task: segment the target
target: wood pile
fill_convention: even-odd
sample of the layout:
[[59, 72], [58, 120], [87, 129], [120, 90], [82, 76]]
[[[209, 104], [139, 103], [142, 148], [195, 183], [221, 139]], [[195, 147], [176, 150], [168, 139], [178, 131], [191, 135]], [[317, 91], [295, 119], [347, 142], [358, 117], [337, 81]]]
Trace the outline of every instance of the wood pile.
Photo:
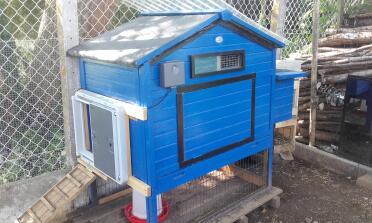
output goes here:
[[[347, 77], [351, 75], [366, 77], [372, 77], [372, 13], [362, 14], [350, 17], [345, 21], [346, 27], [335, 29], [329, 29], [324, 33], [324, 37], [319, 40], [318, 69], [318, 93], [319, 99], [318, 104], [316, 134], [316, 145], [328, 145], [337, 143], [341, 126], [342, 113], [343, 107], [343, 99]], [[300, 83], [298, 133], [300, 135], [297, 140], [308, 144], [309, 131], [310, 101], [310, 79], [303, 79]], [[306, 60], [302, 65], [302, 70], [311, 72], [311, 55], [304, 55]]]

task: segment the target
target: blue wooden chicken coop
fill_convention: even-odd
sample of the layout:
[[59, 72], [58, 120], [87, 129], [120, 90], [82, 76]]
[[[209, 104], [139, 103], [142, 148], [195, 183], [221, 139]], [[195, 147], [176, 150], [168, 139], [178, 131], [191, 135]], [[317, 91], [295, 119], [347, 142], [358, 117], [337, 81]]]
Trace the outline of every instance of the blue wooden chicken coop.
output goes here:
[[256, 24], [244, 22], [227, 11], [199, 13], [163, 13], [143, 14], [137, 18], [97, 37], [69, 50], [68, 55], [80, 58], [80, 89], [73, 98], [77, 149], [78, 155], [117, 182], [131, 185], [146, 197], [146, 218], [151, 222], [157, 222], [158, 195], [224, 166], [267, 149], [269, 149], [268, 186], [271, 187], [272, 157], [274, 123], [292, 118], [293, 85], [294, 78], [302, 76], [301, 72], [276, 71], [276, 49], [286, 46], [282, 39]]

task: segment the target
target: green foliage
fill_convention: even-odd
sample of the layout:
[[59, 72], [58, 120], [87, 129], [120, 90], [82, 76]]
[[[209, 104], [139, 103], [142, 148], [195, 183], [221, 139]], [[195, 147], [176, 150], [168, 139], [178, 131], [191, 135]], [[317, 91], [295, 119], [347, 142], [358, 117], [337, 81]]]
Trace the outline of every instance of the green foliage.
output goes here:
[[57, 170], [65, 167], [65, 159], [63, 155], [64, 143], [63, 131], [56, 127], [55, 130], [51, 135], [51, 139], [46, 139], [45, 135], [42, 135], [40, 132], [29, 129], [23, 134], [15, 134], [11, 141], [12, 143], [12, 148], [11, 152], [1, 164], [0, 162], [0, 184], [19, 180], [23, 178], [32, 177], [40, 174]]
[[2, 12], [0, 15], [0, 39], [5, 40], [9, 40], [10, 38], [19, 39], [23, 39], [26, 37], [30, 39], [35, 39], [37, 36], [42, 14], [45, 7], [45, 0], [0, 0], [0, 12]]
[[338, 10], [336, 3], [332, 1], [326, 0], [321, 0], [320, 3], [320, 9], [319, 28], [319, 32], [320, 34], [324, 33], [326, 29], [331, 28], [335, 28], [337, 24]]
[[[26, 104], [41, 100], [41, 96], [29, 83], [40, 83], [40, 87], [44, 87], [39, 79], [35, 79], [35, 75], [29, 70], [34, 69], [40, 69], [35, 65], [40, 63], [39, 56], [42, 56], [39, 51], [41, 42], [37, 39], [40, 31], [40, 27], [45, 10], [50, 1], [48, 0], [0, 0], [0, 62], [0, 74], [2, 81], [0, 97], [6, 98], [0, 102], [0, 112], [5, 115], [2, 124], [8, 124], [9, 128], [0, 133], [1, 137], [0, 152], [0, 184], [14, 181], [63, 168], [65, 164], [63, 131], [59, 125], [51, 120], [50, 111], [43, 108], [49, 101], [32, 106]], [[35, 109], [45, 119], [39, 120], [31, 114], [28, 121], [24, 118], [26, 114], [35, 113]], [[51, 49], [45, 49], [43, 53], [47, 54], [51, 53]], [[55, 72], [56, 78], [58, 78], [59, 73]], [[11, 108], [6, 104], [12, 104]], [[49, 38], [56, 38], [52, 36]]]
[[372, 0], [360, 0], [361, 2], [361, 4], [357, 4], [351, 5], [348, 7], [347, 14], [354, 14], [371, 13], [372, 11]]
[[112, 28], [113, 28], [125, 23], [134, 18], [140, 13], [135, 10], [135, 9], [130, 8], [127, 6], [123, 4], [121, 4], [117, 10], [112, 18], [111, 17], [110, 24]]
[[[283, 51], [283, 57], [286, 58], [292, 53], [294, 49], [300, 49], [298, 53], [310, 53], [311, 48], [312, 36], [312, 28], [313, 6], [313, 0], [306, 0], [307, 8], [308, 10], [303, 12], [301, 16], [298, 19], [298, 34], [291, 38], [289, 44]], [[321, 36], [325, 31], [326, 29], [331, 28], [335, 28], [337, 21], [337, 17], [338, 9], [336, 3], [338, 1], [332, 0], [320, 0], [320, 7], [319, 28], [319, 32]], [[308, 44], [303, 45], [304, 41]]]

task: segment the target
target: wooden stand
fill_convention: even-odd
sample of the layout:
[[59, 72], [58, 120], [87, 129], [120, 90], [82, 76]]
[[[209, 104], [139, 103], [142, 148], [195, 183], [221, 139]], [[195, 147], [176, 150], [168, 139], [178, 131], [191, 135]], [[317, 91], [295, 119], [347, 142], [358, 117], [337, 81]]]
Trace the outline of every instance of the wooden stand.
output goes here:
[[242, 168], [235, 165], [231, 165], [223, 167], [222, 170], [227, 174], [236, 176], [243, 180], [256, 185], [260, 187], [265, 185], [267, 184], [268, 162], [268, 152], [266, 149], [263, 153], [263, 175], [261, 176], [254, 173], [248, 170]]
[[244, 222], [248, 222], [248, 218], [246, 215], [253, 211], [259, 207], [267, 203], [273, 208], [279, 208], [280, 204], [280, 199], [279, 195], [283, 192], [280, 188], [272, 187], [273, 188], [268, 188], [260, 192], [242, 200], [238, 203], [230, 206], [224, 210], [222, 210], [218, 215], [208, 216], [201, 221], [202, 222], [215, 223], [220, 222], [229, 223], [238, 222], [242, 223]]

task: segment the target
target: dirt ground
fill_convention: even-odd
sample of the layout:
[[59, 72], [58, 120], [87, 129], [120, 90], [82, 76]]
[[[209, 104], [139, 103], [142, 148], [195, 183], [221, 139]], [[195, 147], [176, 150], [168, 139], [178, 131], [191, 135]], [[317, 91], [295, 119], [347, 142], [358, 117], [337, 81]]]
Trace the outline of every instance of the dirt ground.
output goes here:
[[[279, 209], [274, 209], [267, 207], [261, 207], [249, 215], [249, 223], [372, 223], [372, 191], [358, 187], [355, 183], [355, 180], [347, 176], [341, 176], [330, 172], [324, 169], [299, 161], [291, 161], [291, 162], [275, 159], [274, 166], [273, 181], [273, 185], [283, 189], [283, 193], [281, 197], [281, 205]], [[70, 223], [114, 223], [127, 222], [123, 216], [121, 208], [125, 203], [129, 202], [130, 198], [128, 197], [123, 200], [118, 200], [116, 204], [111, 204], [104, 207], [88, 208], [88, 212], [70, 221]]]
[[276, 161], [274, 164], [273, 185], [282, 188], [284, 192], [281, 197], [281, 204], [280, 208], [275, 210], [270, 208], [260, 208], [249, 215], [249, 222], [259, 223], [372, 223], [372, 191], [358, 187], [355, 183], [355, 180], [350, 177], [337, 175], [326, 170], [300, 161]]

